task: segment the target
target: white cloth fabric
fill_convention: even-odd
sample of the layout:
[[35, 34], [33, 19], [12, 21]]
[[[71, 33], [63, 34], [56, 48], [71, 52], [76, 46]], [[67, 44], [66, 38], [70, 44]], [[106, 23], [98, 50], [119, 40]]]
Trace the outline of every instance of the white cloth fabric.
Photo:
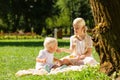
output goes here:
[[[53, 69], [50, 71], [50, 73], [47, 72], [45, 69], [36, 70], [36, 69], [19, 70], [19, 71], [17, 71], [15, 75], [18, 77], [20, 77], [20, 76], [24, 76], [24, 75], [51, 75], [52, 74], [53, 75], [53, 74], [57, 74], [58, 73], [68, 72], [68, 71], [80, 71], [88, 67], [87, 65], [80, 65], [80, 66], [66, 66], [67, 67], [61, 68], [61, 67], [58, 67], [59, 68]], [[91, 67], [97, 66], [97, 65], [91, 66]], [[99, 65], [99, 64], [98, 64]]]
[[37, 70], [43, 68], [45, 68], [45, 66], [49, 66], [49, 68], [53, 68], [51, 67], [55, 64], [53, 64], [53, 60], [54, 56], [53, 53], [49, 53], [48, 51], [44, 49], [45, 50], [40, 50], [38, 57], [39, 58], [41, 59], [46, 58], [46, 63], [44, 63], [36, 62], [36, 67], [35, 67]]
[[93, 43], [91, 37], [88, 35], [86, 35], [85, 39], [81, 40], [81, 41], [76, 38], [75, 36], [71, 36], [70, 41], [70, 49], [72, 49], [72, 45], [75, 45], [76, 46], [76, 50], [71, 54], [75, 54], [74, 55], [80, 54], [80, 55], [84, 53], [87, 48], [92, 48]]
[[[74, 49], [73, 54], [72, 52], [70, 56], [68, 56], [65, 58], [70, 58], [71, 55], [75, 56], [79, 55], [77, 54], [81, 55], [85, 53], [86, 49], [94, 47], [92, 46], [93, 44], [91, 37], [88, 35], [86, 35], [85, 39], [81, 40], [81, 41], [74, 36], [71, 36], [70, 41], [70, 49], [72, 49], [72, 45], [75, 45], [75, 51]], [[84, 63], [85, 64], [89, 63], [92, 64], [96, 64], [97, 63], [95, 59], [93, 57], [91, 53], [91, 56], [87, 57], [86, 57], [82, 60]]]

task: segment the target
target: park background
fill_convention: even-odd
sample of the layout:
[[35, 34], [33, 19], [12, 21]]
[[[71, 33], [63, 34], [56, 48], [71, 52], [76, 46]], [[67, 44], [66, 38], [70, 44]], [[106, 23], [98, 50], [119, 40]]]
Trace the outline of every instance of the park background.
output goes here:
[[[104, 80], [109, 80], [108, 76], [104, 74], [99, 72], [99, 66], [94, 68], [89, 68], [84, 70], [80, 72], [74, 72], [72, 71], [67, 73], [55, 75], [43, 76], [32, 76], [32, 75], [20, 77], [16, 77], [15, 74], [18, 70], [23, 69], [25, 69], [34, 68], [35, 64], [35, 59], [40, 49], [43, 49], [43, 42], [45, 37], [48, 36], [55, 37], [55, 35], [57, 35], [59, 46], [62, 47], [69, 48], [69, 38], [72, 34], [73, 36], [72, 21], [77, 17], [81, 17], [85, 19], [88, 29], [91, 29], [95, 27], [94, 22], [92, 14], [88, 0], [0, 0], [0, 62], [1, 60], [0, 67], [0, 80], [36, 80], [40, 79], [45, 80], [51, 79], [56, 80], [56, 79], [61, 80], [62, 79], [75, 80], [75, 79], [80, 80], [88, 80], [92, 79], [93, 80], [97, 80], [95, 79], [101, 80], [106, 79]], [[99, 57], [93, 46], [93, 54], [96, 60], [99, 62]], [[60, 58], [68, 54], [64, 53], [63, 53], [60, 55], [55, 54], [56, 57]]]
[[[58, 37], [61, 38], [63, 37], [61, 36], [69, 36], [73, 34], [72, 23], [73, 19], [77, 18], [75, 17], [80, 17], [84, 18], [89, 29], [94, 27], [94, 23], [92, 13], [90, 7], [89, 3], [88, 5], [88, 0], [10, 0], [8, 1], [0, 0], [0, 35], [33, 35], [39, 35], [43, 37], [48, 36], [54, 36], [54, 32], [56, 28], [58, 32]], [[13, 38], [15, 38], [14, 36]]]

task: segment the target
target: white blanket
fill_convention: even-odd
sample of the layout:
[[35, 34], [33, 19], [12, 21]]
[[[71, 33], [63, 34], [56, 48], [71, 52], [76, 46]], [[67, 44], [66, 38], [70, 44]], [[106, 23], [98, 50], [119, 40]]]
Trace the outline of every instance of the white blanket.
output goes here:
[[14, 75], [18, 76], [29, 75], [45, 75], [56, 74], [61, 72], [74, 71], [80, 71], [87, 66], [83, 65], [80, 65], [82, 66], [65, 66], [59, 67], [55, 69], [51, 69], [51, 71], [49, 73], [44, 69], [37, 70], [35, 69], [21, 70], [20, 70]]
[[[43, 69], [38, 70], [34, 69], [20, 70], [15, 74], [15, 75], [19, 77], [19, 76], [28, 75], [47, 75], [60, 73], [64, 72], [73, 71], [81, 71], [83, 69], [89, 67], [87, 66], [89, 65], [87, 65], [73, 66], [68, 66], [64, 65], [55, 69], [51, 69], [49, 73], [47, 70]], [[98, 65], [100, 64], [98, 63], [90, 65], [88, 66], [90, 66], [93, 67], [97, 66]]]

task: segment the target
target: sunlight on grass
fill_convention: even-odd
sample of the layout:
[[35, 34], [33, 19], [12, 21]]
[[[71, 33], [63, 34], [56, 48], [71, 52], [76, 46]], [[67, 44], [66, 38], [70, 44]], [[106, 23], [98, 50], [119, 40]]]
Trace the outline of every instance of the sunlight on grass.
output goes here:
[[[89, 79], [94, 80], [98, 78], [100, 80], [101, 80], [106, 76], [96, 71], [95, 72], [93, 71], [98, 69], [90, 69], [80, 72], [73, 72], [61, 73], [57, 75], [41, 76], [34, 76], [30, 75], [21, 77], [16, 77], [15, 74], [18, 70], [33, 68], [35, 67], [35, 59], [38, 54], [40, 49], [43, 49], [43, 40], [24, 40], [26, 41], [22, 40], [6, 40], [4, 41], [0, 41], [0, 62], [1, 60], [0, 67], [1, 67], [0, 70], [0, 80], [42, 80], [40, 79], [45, 80], [57, 80], [55, 79], [60, 80], [66, 79], [71, 80], [90, 80], [87, 78], [91, 78]], [[58, 40], [60, 48], [61, 47], [69, 48], [69, 40]], [[69, 54], [63, 53], [60, 54], [56, 54], [54, 55], [58, 58], [60, 58], [64, 56]], [[99, 58], [95, 51], [93, 51], [93, 53], [95, 57], [97, 60], [98, 62], [99, 60]], [[104, 80], [108, 80], [107, 78]], [[84, 79], [83, 77], [84, 75]], [[93, 78], [94, 77], [96, 78]]]

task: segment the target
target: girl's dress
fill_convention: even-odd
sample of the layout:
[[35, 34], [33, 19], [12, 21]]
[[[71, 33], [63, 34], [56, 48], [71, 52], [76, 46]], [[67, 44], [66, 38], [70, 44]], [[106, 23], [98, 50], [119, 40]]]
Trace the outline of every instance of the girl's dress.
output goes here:
[[80, 65], [81, 63], [88, 64], [96, 64], [97, 63], [95, 59], [94, 59], [92, 55], [84, 58], [85, 59], [79, 60], [77, 62], [75, 61], [74, 60], [75, 57], [78, 57], [78, 55], [81, 55], [85, 53], [88, 48], [92, 48], [93, 43], [91, 37], [89, 35], [85, 35], [87, 36], [82, 40], [80, 40], [74, 35], [75, 36], [71, 36], [70, 41], [70, 49], [72, 49], [73, 44], [75, 48], [74, 49], [73, 53], [70, 54], [70, 55], [63, 58], [61, 59], [68, 59], [72, 61], [74, 65], [75, 64]]

